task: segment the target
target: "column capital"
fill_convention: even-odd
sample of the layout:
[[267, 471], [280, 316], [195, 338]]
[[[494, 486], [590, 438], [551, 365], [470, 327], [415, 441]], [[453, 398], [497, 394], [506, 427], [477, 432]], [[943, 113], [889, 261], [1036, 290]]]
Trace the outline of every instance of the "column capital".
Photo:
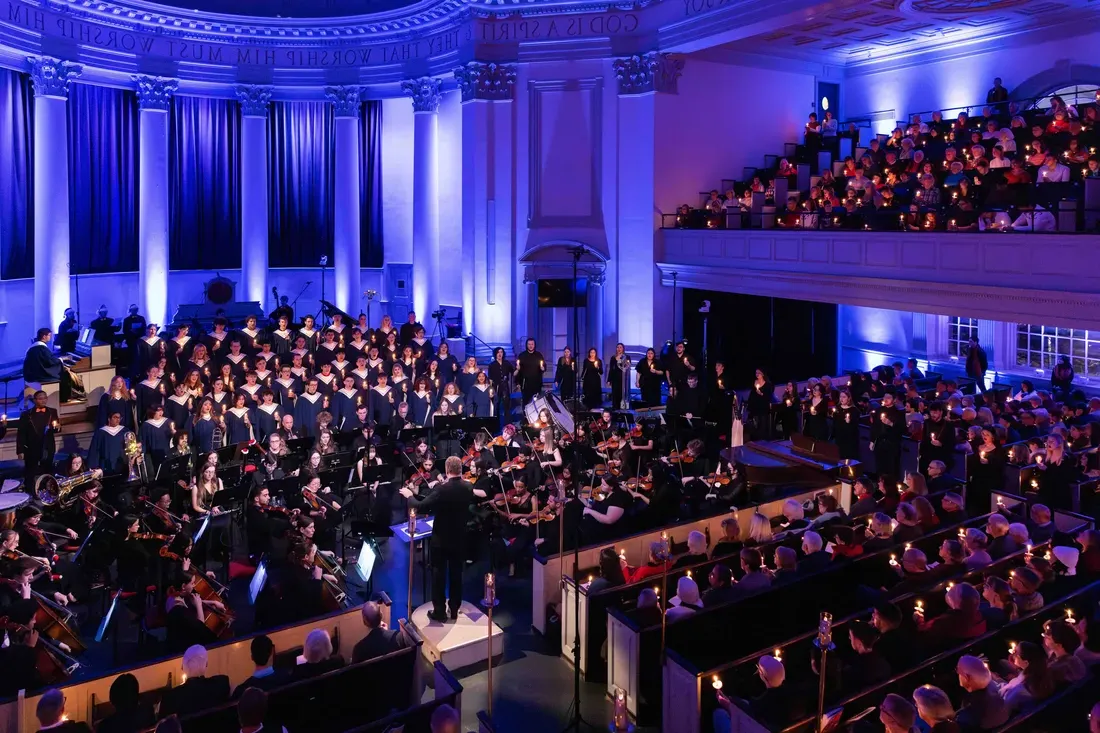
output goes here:
[[618, 83], [618, 95], [632, 95], [653, 92], [677, 93], [677, 80], [682, 73], [684, 62], [682, 58], [674, 57], [667, 53], [655, 52], [642, 53], [614, 60], [613, 66]]
[[411, 97], [415, 113], [436, 113], [442, 100], [441, 87], [441, 80], [430, 77], [421, 77], [416, 79], [406, 80], [401, 83], [402, 92], [407, 96]]
[[473, 61], [455, 69], [454, 74], [461, 90], [463, 102], [478, 100], [508, 101], [513, 99], [516, 76], [516, 65]]
[[261, 117], [266, 118], [268, 114], [268, 108], [272, 97], [273, 87], [264, 85], [238, 85], [235, 89], [235, 93], [238, 100], [242, 116], [247, 117]]
[[352, 85], [346, 86], [337, 86], [325, 87], [324, 92], [327, 99], [333, 103], [336, 117], [351, 117], [358, 118], [361, 99], [361, 87]]
[[589, 285], [602, 286], [605, 284], [606, 278], [605, 272], [601, 271], [600, 272], [590, 273], [586, 275]]
[[140, 110], [147, 110], [168, 111], [170, 104], [171, 98], [178, 89], [179, 83], [178, 79], [155, 76], [131, 75], [131, 79], [135, 82]]
[[54, 97], [67, 99], [69, 90], [69, 83], [83, 72], [83, 65], [46, 56], [29, 56], [27, 59], [36, 97]]

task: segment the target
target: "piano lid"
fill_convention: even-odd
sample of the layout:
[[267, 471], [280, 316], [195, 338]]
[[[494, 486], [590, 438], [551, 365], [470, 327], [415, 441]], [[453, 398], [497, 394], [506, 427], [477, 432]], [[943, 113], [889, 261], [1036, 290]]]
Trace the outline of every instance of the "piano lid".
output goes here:
[[811, 457], [802, 452], [789, 441], [760, 441], [723, 450], [720, 456], [740, 468], [749, 484], [758, 485], [827, 486], [833, 484], [840, 478], [851, 478], [858, 474], [858, 461], [832, 461], [819, 457]]

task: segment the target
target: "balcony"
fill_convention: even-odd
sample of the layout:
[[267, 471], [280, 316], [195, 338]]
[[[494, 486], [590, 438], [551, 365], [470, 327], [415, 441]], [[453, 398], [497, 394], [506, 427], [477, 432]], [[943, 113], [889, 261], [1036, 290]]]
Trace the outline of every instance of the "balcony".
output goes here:
[[950, 315], [964, 314], [974, 318], [1060, 325], [1092, 329], [1100, 329], [1100, 236], [1004, 232], [980, 233], [822, 230], [730, 229], [662, 229], [658, 265], [663, 285], [706, 289]]

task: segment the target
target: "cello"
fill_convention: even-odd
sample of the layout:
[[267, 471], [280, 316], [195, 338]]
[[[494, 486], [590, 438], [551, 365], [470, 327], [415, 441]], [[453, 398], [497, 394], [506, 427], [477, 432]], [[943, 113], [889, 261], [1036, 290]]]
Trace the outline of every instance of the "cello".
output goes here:
[[[231, 627], [235, 619], [235, 615], [223, 598], [226, 588], [207, 576], [192, 564], [189, 557], [172, 552], [167, 545], [160, 548], [160, 557], [181, 562], [181, 571], [189, 578], [184, 583], [191, 583], [193, 592], [197, 594], [204, 603], [204, 623], [219, 640], [232, 637]], [[171, 597], [185, 595], [184, 590], [168, 587], [167, 596]], [[213, 606], [206, 608], [206, 604], [221, 603], [222, 611]]]

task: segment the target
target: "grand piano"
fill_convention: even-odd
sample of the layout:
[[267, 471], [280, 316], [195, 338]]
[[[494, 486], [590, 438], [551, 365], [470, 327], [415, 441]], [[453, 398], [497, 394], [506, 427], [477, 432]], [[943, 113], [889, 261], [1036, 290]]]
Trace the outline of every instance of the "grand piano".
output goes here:
[[749, 487], [773, 487], [777, 486], [815, 488], [832, 486], [842, 479], [854, 480], [861, 474], [860, 462], [841, 458], [835, 444], [815, 440], [796, 433], [791, 440], [777, 441], [757, 441], [723, 450], [720, 456], [737, 467], [739, 472], [745, 479]]

